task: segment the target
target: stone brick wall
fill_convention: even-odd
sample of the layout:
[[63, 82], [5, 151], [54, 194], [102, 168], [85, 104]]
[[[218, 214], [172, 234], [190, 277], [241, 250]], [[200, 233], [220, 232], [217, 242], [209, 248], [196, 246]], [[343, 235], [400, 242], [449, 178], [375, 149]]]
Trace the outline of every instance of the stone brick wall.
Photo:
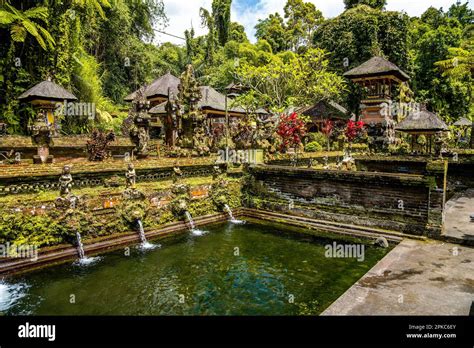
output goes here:
[[273, 210], [306, 217], [393, 230], [416, 235], [428, 234], [435, 235], [440, 233], [444, 195], [444, 189], [436, 184], [437, 178], [426, 176], [389, 173], [325, 171], [277, 166], [255, 166], [249, 168], [251, 178], [246, 187], [248, 207]]

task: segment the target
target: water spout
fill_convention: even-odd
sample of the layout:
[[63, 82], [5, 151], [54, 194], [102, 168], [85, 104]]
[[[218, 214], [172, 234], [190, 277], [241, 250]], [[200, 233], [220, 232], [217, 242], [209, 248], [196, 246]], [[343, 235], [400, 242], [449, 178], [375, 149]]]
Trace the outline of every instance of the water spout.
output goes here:
[[85, 254], [82, 242], [80, 233], [78, 232], [76, 232], [77, 245], [77, 249], [78, 255], [80, 259], [81, 260], [85, 259]]
[[81, 265], [88, 265], [100, 260], [100, 257], [86, 257], [80, 233], [76, 231], [77, 246], [77, 251], [79, 258], [78, 264]]
[[142, 221], [139, 218], [137, 221], [138, 226], [138, 230], [140, 238], [141, 243], [140, 248], [144, 250], [151, 249], [161, 246], [152, 244], [147, 241], [143, 225]]
[[195, 228], [195, 224], [193, 219], [191, 215], [188, 211], [185, 211], [185, 215], [187, 220], [189, 224], [190, 230], [191, 233], [196, 236], [201, 236], [205, 234], [206, 232]]
[[246, 222], [244, 221], [235, 219], [235, 217], [234, 217], [231, 209], [228, 204], [225, 204], [224, 207], [224, 209], [228, 214], [230, 218], [230, 222], [234, 223], [235, 224], [243, 224]]
[[143, 225], [141, 220], [137, 220], [138, 228], [140, 239], [142, 243], [143, 244], [147, 242], [147, 240], [145, 234]]
[[188, 211], [185, 211], [185, 215], [187, 220], [188, 220], [190, 227], [191, 231], [195, 230], [195, 225], [191, 215]]

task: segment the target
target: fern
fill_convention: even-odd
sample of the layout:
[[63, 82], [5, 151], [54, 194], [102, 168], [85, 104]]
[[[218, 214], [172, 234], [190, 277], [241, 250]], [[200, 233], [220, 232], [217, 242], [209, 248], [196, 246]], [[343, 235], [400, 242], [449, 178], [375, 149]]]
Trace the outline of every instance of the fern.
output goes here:
[[39, 20], [47, 25], [48, 11], [47, 7], [39, 6], [23, 11], [18, 10], [7, 2], [4, 3], [4, 8], [0, 9], [0, 26], [9, 27], [12, 40], [16, 42], [24, 42], [28, 34], [32, 35], [43, 49], [47, 50], [48, 47], [53, 48], [55, 43], [54, 40], [48, 31], [39, 24], [34, 21]]

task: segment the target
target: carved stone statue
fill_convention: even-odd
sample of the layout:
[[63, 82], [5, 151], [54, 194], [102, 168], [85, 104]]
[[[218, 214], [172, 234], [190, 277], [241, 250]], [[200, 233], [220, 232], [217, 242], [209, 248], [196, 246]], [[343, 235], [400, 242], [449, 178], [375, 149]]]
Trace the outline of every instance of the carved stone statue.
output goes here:
[[180, 116], [184, 119], [191, 119], [195, 121], [201, 121], [203, 115], [199, 112], [198, 105], [199, 100], [202, 98], [201, 91], [197, 79], [195, 78], [194, 69], [192, 65], [188, 65], [183, 73], [180, 78], [181, 82], [178, 88], [179, 91], [177, 101], [179, 106], [179, 110]]
[[73, 180], [71, 173], [71, 167], [67, 165], [64, 165], [62, 173], [59, 179], [60, 196], [55, 201], [55, 207], [59, 209], [76, 209], [80, 203], [80, 197], [73, 195], [71, 191]]
[[443, 153], [447, 153], [448, 152], [447, 145], [447, 140], [445, 136], [442, 132], [439, 132], [435, 134], [434, 139], [434, 144], [435, 156], [441, 158], [443, 157]]
[[213, 180], [216, 180], [222, 173], [222, 172], [219, 166], [214, 166], [213, 169], [213, 176], [212, 174]]
[[328, 156], [324, 156], [323, 159], [323, 164], [324, 162], [323, 169], [325, 170], [329, 170], [330, 167], [329, 166], [328, 160], [329, 160]]
[[123, 199], [128, 201], [131, 200], [143, 200], [146, 198], [145, 194], [138, 190], [137, 191], [136, 184], [136, 177], [137, 179], [136, 171], [134, 167], [133, 163], [129, 163], [125, 174], [126, 182], [126, 188], [122, 194]]
[[347, 148], [345, 149], [344, 150], [344, 156], [341, 162], [338, 164], [338, 168], [342, 170], [345, 170], [350, 171], [355, 169], [355, 161], [351, 154], [349, 149]]
[[60, 191], [60, 195], [61, 197], [65, 197], [71, 194], [71, 191], [73, 179], [71, 173], [71, 167], [66, 165], [63, 168], [62, 174], [59, 180]]
[[183, 174], [180, 168], [175, 166], [173, 169], [173, 183], [176, 183], [182, 178]]
[[129, 117], [133, 120], [133, 124], [130, 126], [129, 133], [131, 141], [135, 144], [136, 148], [135, 149], [137, 157], [147, 157], [148, 153], [148, 144], [150, 139], [149, 134], [150, 121], [150, 117], [148, 114], [148, 109], [150, 104], [146, 97], [145, 92], [145, 87], [143, 87], [138, 90], [134, 99], [132, 103], [132, 108]]
[[[178, 120], [177, 125], [178, 125], [177, 129], [179, 138], [177, 143], [181, 148], [196, 149], [200, 148], [205, 150], [206, 146], [202, 144], [203, 138], [200, 132], [204, 131], [203, 126], [204, 116], [198, 107], [198, 103], [202, 96], [198, 81], [195, 77], [192, 65], [188, 65], [185, 71], [180, 78], [181, 82], [178, 87], [178, 93], [176, 103], [176, 116]], [[201, 152], [199, 149], [197, 152]]]
[[205, 130], [201, 127], [196, 127], [194, 131], [193, 140], [193, 149], [196, 155], [201, 156], [205, 156], [209, 155], [210, 151], [210, 146], [209, 141], [210, 137], [205, 135]]
[[129, 162], [127, 171], [125, 175], [126, 179], [126, 187], [128, 188], [135, 189], [136, 185], [136, 172], [133, 164]]
[[114, 132], [110, 131], [107, 133], [97, 130], [99, 129], [94, 129], [91, 134], [90, 139], [87, 141], [86, 148], [89, 155], [89, 161], [102, 161], [106, 159], [109, 155], [109, 144], [114, 141], [115, 141], [116, 137]]

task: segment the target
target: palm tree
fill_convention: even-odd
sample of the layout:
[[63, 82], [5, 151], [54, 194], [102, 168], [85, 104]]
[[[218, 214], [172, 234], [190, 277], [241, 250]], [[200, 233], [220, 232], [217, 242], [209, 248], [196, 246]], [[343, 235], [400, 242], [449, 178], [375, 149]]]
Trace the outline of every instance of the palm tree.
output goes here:
[[18, 10], [7, 2], [5, 1], [3, 8], [0, 9], [0, 26], [9, 27], [12, 40], [15, 42], [24, 42], [28, 34], [32, 35], [43, 49], [52, 48], [54, 47], [55, 42], [53, 38], [47, 30], [37, 23], [38, 20], [47, 24], [48, 14], [48, 9], [43, 6], [39, 6], [23, 11]]
[[[443, 76], [456, 80], [462, 80], [467, 77], [474, 78], [474, 26], [470, 25], [465, 31], [465, 39], [462, 43], [461, 47], [448, 48], [448, 59], [434, 63], [443, 72]], [[474, 115], [471, 108], [469, 117], [472, 122], [470, 148], [474, 150]], [[474, 90], [471, 86], [471, 95], [474, 99]]]

